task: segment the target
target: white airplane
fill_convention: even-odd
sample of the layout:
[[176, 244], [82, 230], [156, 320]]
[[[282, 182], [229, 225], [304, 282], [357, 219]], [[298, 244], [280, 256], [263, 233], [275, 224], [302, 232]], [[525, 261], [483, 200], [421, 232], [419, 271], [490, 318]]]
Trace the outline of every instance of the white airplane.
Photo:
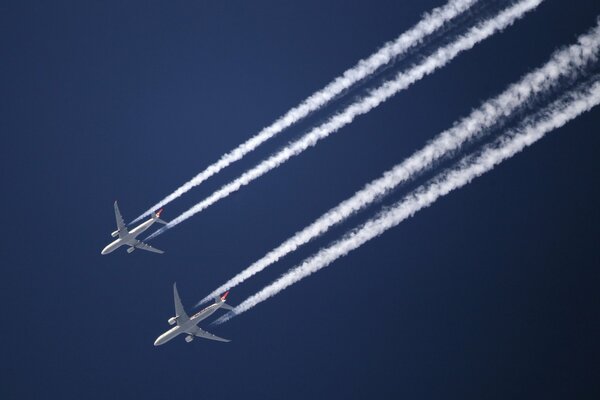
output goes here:
[[105, 255], [110, 253], [122, 246], [125, 245], [129, 246], [126, 253], [132, 253], [136, 248], [162, 254], [164, 252], [153, 247], [135, 238], [145, 231], [156, 222], [158, 222], [166, 225], [168, 223], [159, 218], [162, 211], [162, 209], [152, 214], [151, 218], [129, 231], [122, 217], [117, 204], [115, 200], [114, 206], [117, 228], [117, 230], [111, 233], [112, 237], [119, 237], [117, 239], [108, 245], [102, 250], [101, 254]]
[[185, 341], [189, 343], [196, 337], [199, 337], [224, 342], [229, 342], [229, 340], [219, 337], [203, 330], [197, 326], [198, 323], [207, 318], [220, 308], [231, 310], [234, 308], [224, 302], [229, 292], [229, 291], [220, 296], [215, 297], [215, 303], [207, 307], [190, 317], [185, 312], [182, 304], [175, 283], [173, 287], [174, 292], [175, 316], [168, 319], [169, 325], [177, 325], [172, 328], [158, 337], [154, 343], [154, 346], [158, 346], [167, 342], [181, 334], [187, 334]]

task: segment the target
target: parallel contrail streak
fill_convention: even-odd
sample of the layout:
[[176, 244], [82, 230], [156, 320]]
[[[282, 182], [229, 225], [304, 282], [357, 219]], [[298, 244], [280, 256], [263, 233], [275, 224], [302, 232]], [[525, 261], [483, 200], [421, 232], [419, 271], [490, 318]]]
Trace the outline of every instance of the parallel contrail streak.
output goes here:
[[501, 162], [511, 157], [540, 139], [547, 133], [562, 126], [579, 115], [600, 104], [600, 83], [596, 76], [596, 81], [587, 89], [571, 92], [544, 109], [536, 120], [527, 120], [518, 128], [511, 131], [492, 144], [484, 147], [483, 151], [474, 156], [465, 158], [458, 167], [449, 169], [439, 175], [430, 183], [419, 188], [394, 205], [391, 209], [384, 210], [375, 217], [349, 233], [328, 247], [321, 250], [281, 277], [244, 301], [227, 314], [218, 319], [215, 323], [222, 323], [250, 309], [280, 292], [291, 285], [329, 265], [336, 260], [412, 216], [418, 211], [431, 205], [439, 198], [467, 184], [475, 178], [492, 169]]
[[367, 58], [359, 61], [355, 66], [347, 70], [322, 89], [316, 92], [268, 126], [230, 152], [225, 154], [215, 163], [211, 165], [131, 222], [136, 222], [179, 197], [234, 162], [239, 160], [265, 142], [292, 125], [324, 106], [345, 90], [373, 73], [382, 66], [385, 65], [411, 48], [421, 43], [425, 38], [468, 9], [479, 0], [451, 0], [446, 5], [434, 9], [429, 13], [424, 15], [421, 21], [393, 41], [387, 43], [379, 50]]
[[230, 183], [226, 185], [173, 220], [167, 225], [150, 235], [148, 239], [153, 238], [182, 222], [244, 186], [312, 146], [322, 139], [353, 121], [355, 117], [368, 112], [400, 91], [445, 65], [462, 52], [471, 48], [476, 44], [510, 25], [527, 12], [537, 7], [544, 0], [522, 0], [503, 10], [495, 17], [479, 23], [453, 42], [441, 48], [418, 64], [407, 71], [398, 73], [395, 79], [386, 82], [367, 96], [351, 105], [322, 125], [315, 128], [295, 142], [292, 143]]
[[457, 149], [467, 141], [485, 133], [486, 129], [505, 118], [509, 117], [514, 111], [539, 95], [558, 85], [561, 78], [568, 77], [576, 78], [584, 67], [597, 60], [600, 49], [600, 24], [589, 32], [579, 37], [577, 43], [555, 52], [546, 64], [522, 77], [517, 83], [511, 85], [504, 92], [492, 99], [487, 101], [465, 118], [454, 124], [452, 128], [441, 133], [424, 147], [402, 162], [386, 172], [379, 178], [371, 182], [348, 199], [331, 209], [316, 220], [219, 287], [199, 302], [201, 304], [240, 284], [306, 243], [323, 234], [331, 228], [384, 196], [399, 185], [430, 166], [444, 155]]

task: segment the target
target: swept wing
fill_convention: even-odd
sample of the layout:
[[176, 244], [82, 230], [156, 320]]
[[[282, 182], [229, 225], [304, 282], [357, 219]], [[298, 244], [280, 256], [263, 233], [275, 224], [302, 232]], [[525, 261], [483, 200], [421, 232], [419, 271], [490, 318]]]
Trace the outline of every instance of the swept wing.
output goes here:
[[180, 325], [184, 323], [189, 321], [189, 317], [187, 313], [185, 311], [180, 298], [178, 292], [176, 285], [176, 283], [175, 282], [173, 286], [174, 294], [175, 316], [176, 316], [178, 325]]
[[128, 231], [125, 223], [119, 210], [118, 205], [116, 200], [114, 203], [114, 208], [116, 221], [117, 229], [120, 238], [121, 237], [122, 237], [128, 233]]
[[222, 338], [203, 330], [198, 327], [194, 327], [196, 328], [191, 330], [187, 333], [193, 334], [194, 336], [217, 341], [226, 342], [230, 342], [230, 340]]
[[135, 248], [152, 252], [162, 254], [164, 253], [164, 251], [157, 249], [143, 242], [138, 240], [134, 245]]

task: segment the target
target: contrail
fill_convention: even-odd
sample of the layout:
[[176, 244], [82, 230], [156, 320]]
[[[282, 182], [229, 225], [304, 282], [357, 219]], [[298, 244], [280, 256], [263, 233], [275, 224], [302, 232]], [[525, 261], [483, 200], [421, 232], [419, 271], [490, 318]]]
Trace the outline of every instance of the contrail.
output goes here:
[[347, 70], [322, 89], [316, 92], [268, 126], [230, 152], [225, 154], [215, 163], [211, 165], [139, 216], [132, 223], [137, 222], [143, 218], [189, 191], [234, 162], [239, 160], [265, 142], [284, 130], [327, 104], [342, 92], [361, 80], [372, 74], [381, 67], [420, 43], [427, 37], [447, 23], [470, 8], [477, 0], [451, 0], [446, 5], [436, 8], [423, 16], [420, 22], [394, 40], [385, 44], [382, 48], [367, 58], [359, 61], [355, 66]]
[[327, 266], [336, 260], [412, 216], [418, 211], [431, 205], [439, 198], [467, 184], [475, 178], [492, 169], [501, 162], [511, 157], [540, 139], [547, 133], [562, 126], [583, 113], [600, 104], [600, 83], [597, 76], [595, 82], [586, 89], [572, 91], [537, 114], [539, 118], [526, 120], [520, 127], [511, 131], [492, 144], [487, 146], [476, 156], [467, 157], [455, 168], [448, 169], [428, 184], [422, 186], [397, 203], [392, 208], [384, 210], [372, 219], [348, 233], [328, 247], [321, 250], [281, 277], [244, 301], [227, 314], [215, 321], [216, 325], [222, 323], [250, 309], [280, 292], [291, 285]]
[[354, 103], [322, 125], [315, 128], [298, 140], [285, 147], [280, 151], [256, 166], [180, 215], [147, 238], [151, 239], [182, 222], [244, 186], [312, 146], [322, 139], [353, 121], [355, 117], [368, 112], [400, 91], [445, 65], [462, 52], [471, 48], [476, 44], [495, 33], [506, 28], [527, 12], [537, 7], [544, 0], [522, 0], [503, 10], [495, 17], [479, 23], [453, 42], [441, 48], [418, 64], [407, 71], [398, 73], [396, 77], [370, 92], [370, 94]]
[[484, 134], [487, 129], [503, 119], [508, 117], [517, 109], [541, 94], [558, 85], [561, 79], [567, 77], [576, 78], [585, 67], [598, 60], [600, 48], [600, 20], [598, 25], [589, 32], [579, 37], [576, 43], [553, 53], [549, 61], [541, 67], [525, 75], [516, 83], [511, 85], [504, 92], [492, 99], [487, 101], [465, 118], [454, 124], [452, 128], [441, 133], [424, 147], [402, 162], [386, 172], [379, 178], [371, 182], [348, 199], [328, 211], [316, 220], [219, 287], [199, 302], [201, 304], [240, 284], [306, 243], [325, 233], [333, 226], [343, 221], [387, 194], [399, 185], [432, 165], [436, 160], [457, 149], [467, 141]]

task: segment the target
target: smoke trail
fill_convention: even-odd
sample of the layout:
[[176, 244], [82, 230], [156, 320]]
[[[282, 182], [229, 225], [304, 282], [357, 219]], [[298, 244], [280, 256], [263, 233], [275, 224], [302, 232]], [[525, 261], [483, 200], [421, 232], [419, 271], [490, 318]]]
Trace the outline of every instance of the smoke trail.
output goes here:
[[593, 62], [597, 62], [600, 49], [600, 23], [589, 32], [579, 37], [577, 43], [555, 52], [546, 64], [522, 77], [518, 82], [508, 87], [504, 92], [492, 99], [487, 101], [465, 118], [454, 124], [452, 128], [441, 133], [423, 148], [357, 192], [351, 197], [328, 211], [316, 220], [219, 287], [199, 302], [201, 304], [230, 289], [263, 270], [296, 249], [328, 231], [331, 227], [341, 222], [374, 202], [419, 172], [429, 167], [437, 160], [449, 152], [457, 149], [467, 141], [485, 133], [485, 130], [500, 120], [508, 117], [519, 107], [524, 105], [534, 97], [541, 94], [558, 85], [562, 77], [575, 78], [580, 75], [581, 70]]
[[291, 285], [327, 266], [336, 260], [412, 216], [418, 211], [431, 205], [439, 198], [467, 184], [475, 178], [494, 168], [498, 164], [514, 155], [543, 137], [547, 133], [562, 126], [572, 119], [600, 104], [600, 82], [596, 77], [595, 82], [586, 89], [572, 91], [537, 114], [537, 118], [526, 120], [522, 125], [506, 134], [492, 144], [487, 146], [475, 156], [465, 158], [457, 167], [446, 170], [428, 184], [420, 187], [390, 208], [381, 212], [377, 216], [345, 235], [328, 247], [321, 250], [281, 277], [244, 301], [227, 314], [218, 319], [215, 323], [220, 324], [250, 309], [280, 292]]
[[215, 163], [211, 165], [139, 216], [132, 223], [137, 222], [153, 212], [174, 200], [228, 166], [232, 163], [239, 160], [265, 142], [295, 123], [324, 106], [342, 92], [361, 80], [372, 74], [378, 69], [411, 48], [421, 43], [425, 38], [468, 9], [479, 0], [451, 0], [446, 5], [434, 9], [429, 13], [424, 15], [420, 22], [394, 40], [385, 44], [382, 48], [367, 58], [359, 61], [355, 66], [347, 70], [322, 89], [316, 92], [271, 124], [230, 152], [225, 154]]
[[277, 167], [292, 157], [297, 155], [344, 126], [350, 123], [358, 116], [368, 112], [400, 91], [445, 65], [462, 52], [471, 48], [476, 44], [495, 33], [507, 27], [527, 12], [537, 7], [544, 0], [522, 0], [510, 6], [494, 17], [478, 24], [453, 42], [439, 49], [420, 63], [407, 71], [398, 73], [394, 79], [386, 82], [367, 96], [354, 103], [322, 125], [313, 129], [298, 140], [285, 147], [280, 151], [256, 166], [180, 215], [148, 237], [148, 240], [155, 237], [202, 211], [219, 200], [238, 190], [260, 176]]

